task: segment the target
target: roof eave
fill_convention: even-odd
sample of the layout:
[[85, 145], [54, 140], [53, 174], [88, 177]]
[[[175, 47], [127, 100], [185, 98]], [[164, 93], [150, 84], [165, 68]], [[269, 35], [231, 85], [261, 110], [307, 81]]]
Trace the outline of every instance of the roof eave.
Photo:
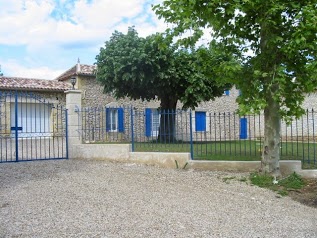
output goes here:
[[76, 74], [71, 74], [64, 77], [62, 77], [56, 80], [60, 81], [58, 82], [69, 80], [67, 79], [71, 79], [69, 78], [73, 76], [77, 76], [92, 77], [96, 77], [96, 75], [94, 74], [88, 74], [78, 73], [74, 73]]
[[45, 92], [64, 92], [71, 89], [72, 88], [62, 89], [50, 89], [34, 88], [30, 88], [14, 87], [0, 87], [0, 90], [9, 90], [7, 91], [11, 90], [24, 91], [28, 91]]

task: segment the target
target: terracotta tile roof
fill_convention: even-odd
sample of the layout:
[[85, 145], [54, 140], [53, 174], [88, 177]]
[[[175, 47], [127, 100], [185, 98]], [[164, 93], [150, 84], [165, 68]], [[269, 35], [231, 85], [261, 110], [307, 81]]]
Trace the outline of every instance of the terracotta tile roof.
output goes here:
[[62, 81], [68, 80], [70, 78], [77, 75], [80, 76], [86, 76], [95, 77], [95, 71], [96, 67], [95, 65], [77, 64], [56, 78], [55, 80]]
[[89, 65], [81, 64], [80, 67], [80, 72], [79, 70], [78, 74], [87, 75], [95, 76], [96, 65]]
[[65, 82], [60, 82], [56, 80], [51, 80], [39, 79], [29, 78], [11, 77], [7, 77], [4, 76], [0, 77], [0, 89], [13, 89], [28, 90], [49, 91], [63, 91], [67, 90], [71, 88], [71, 85]]

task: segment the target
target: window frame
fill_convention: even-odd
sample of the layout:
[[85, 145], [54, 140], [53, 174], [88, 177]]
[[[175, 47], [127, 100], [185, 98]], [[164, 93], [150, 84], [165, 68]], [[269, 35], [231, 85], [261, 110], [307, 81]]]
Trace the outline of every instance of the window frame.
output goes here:
[[17, 108], [18, 114], [18, 122], [17, 120], [18, 125], [15, 125], [15, 108], [16, 104], [14, 102], [10, 102], [10, 133], [13, 137], [15, 133], [15, 129], [11, 128], [18, 127], [19, 138], [26, 137], [52, 136], [52, 130], [51, 132], [52, 122], [52, 112], [53, 112], [52, 108], [48, 105], [35, 102], [30, 103], [24, 102], [18, 102]]
[[205, 111], [195, 111], [195, 120], [194, 124], [195, 126], [194, 131], [197, 132], [206, 132], [207, 130], [207, 112]]
[[113, 108], [112, 107], [109, 111], [110, 115], [109, 114], [107, 122], [109, 126], [109, 130], [107, 131], [112, 132], [118, 132], [118, 110]]
[[160, 111], [156, 108], [146, 108], [145, 111], [145, 135], [148, 137], [158, 137], [159, 133], [160, 121], [161, 115]]
[[106, 107], [105, 111], [106, 115], [105, 120], [106, 118], [106, 132], [124, 132], [124, 109], [120, 107]]

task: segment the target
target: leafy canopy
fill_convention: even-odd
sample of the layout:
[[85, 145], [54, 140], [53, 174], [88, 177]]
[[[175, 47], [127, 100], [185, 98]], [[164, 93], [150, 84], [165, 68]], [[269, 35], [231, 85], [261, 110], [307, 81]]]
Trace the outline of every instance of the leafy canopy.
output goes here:
[[304, 99], [304, 93], [310, 93], [316, 89], [317, 81], [317, 0], [196, 0], [165, 0], [162, 4], [152, 7], [157, 15], [164, 18], [167, 22], [175, 24], [175, 28], [167, 30], [169, 34], [173, 36], [180, 35], [190, 28], [193, 32], [190, 38], [181, 40], [181, 44], [192, 45], [202, 36], [202, 28], [211, 28], [213, 49], [228, 54], [233, 54], [239, 58], [241, 63], [241, 68], [223, 67], [224, 71], [236, 70], [235, 77], [227, 78], [239, 88], [242, 93], [238, 100], [240, 104], [241, 113], [258, 112], [269, 106], [271, 98], [278, 103], [280, 116], [286, 120], [294, 116], [299, 116], [304, 112], [301, 106]]
[[117, 98], [127, 97], [134, 99], [150, 100], [156, 98], [167, 101], [173, 98], [179, 100], [183, 103], [184, 108], [195, 107], [199, 102], [210, 100], [222, 95], [224, 90], [228, 88], [229, 84], [223, 84], [217, 75], [218, 69], [222, 62], [232, 62], [234, 59], [222, 54], [216, 54], [207, 48], [202, 47], [196, 50], [192, 50], [180, 49], [162, 34], [157, 33], [144, 38], [139, 36], [136, 30], [131, 26], [126, 34], [115, 31], [109, 41], [105, 41], [105, 46], [101, 48], [99, 53], [96, 57], [97, 73], [97, 80], [103, 84], [105, 93], [112, 93]]

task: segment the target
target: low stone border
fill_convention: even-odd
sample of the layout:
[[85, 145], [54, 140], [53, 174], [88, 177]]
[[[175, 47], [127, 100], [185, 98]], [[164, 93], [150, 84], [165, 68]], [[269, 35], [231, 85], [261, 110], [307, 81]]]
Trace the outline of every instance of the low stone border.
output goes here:
[[[131, 152], [131, 145], [127, 144], [81, 144], [72, 146], [72, 150], [70, 152], [70, 158], [81, 159], [87, 159], [107, 160], [121, 162], [136, 163], [148, 165], [152, 165], [167, 168], [190, 169], [200, 170], [221, 171], [244, 172], [253, 172], [258, 170], [261, 165], [261, 161], [202, 161], [190, 160], [190, 153], [176, 153], [154, 152]], [[317, 170], [303, 170], [302, 165], [300, 160], [282, 160], [280, 163], [280, 169], [283, 175], [287, 175], [293, 173], [294, 171], [304, 177], [309, 178], [317, 178]]]
[[[199, 170], [220, 171], [245, 172], [253, 172], [259, 170], [261, 163], [260, 161], [199, 161], [191, 160], [188, 165], [187, 168], [195, 169]], [[302, 165], [300, 160], [281, 160], [280, 163], [280, 169], [283, 175], [287, 175], [295, 172], [306, 178], [317, 178], [317, 170], [303, 170]]]

